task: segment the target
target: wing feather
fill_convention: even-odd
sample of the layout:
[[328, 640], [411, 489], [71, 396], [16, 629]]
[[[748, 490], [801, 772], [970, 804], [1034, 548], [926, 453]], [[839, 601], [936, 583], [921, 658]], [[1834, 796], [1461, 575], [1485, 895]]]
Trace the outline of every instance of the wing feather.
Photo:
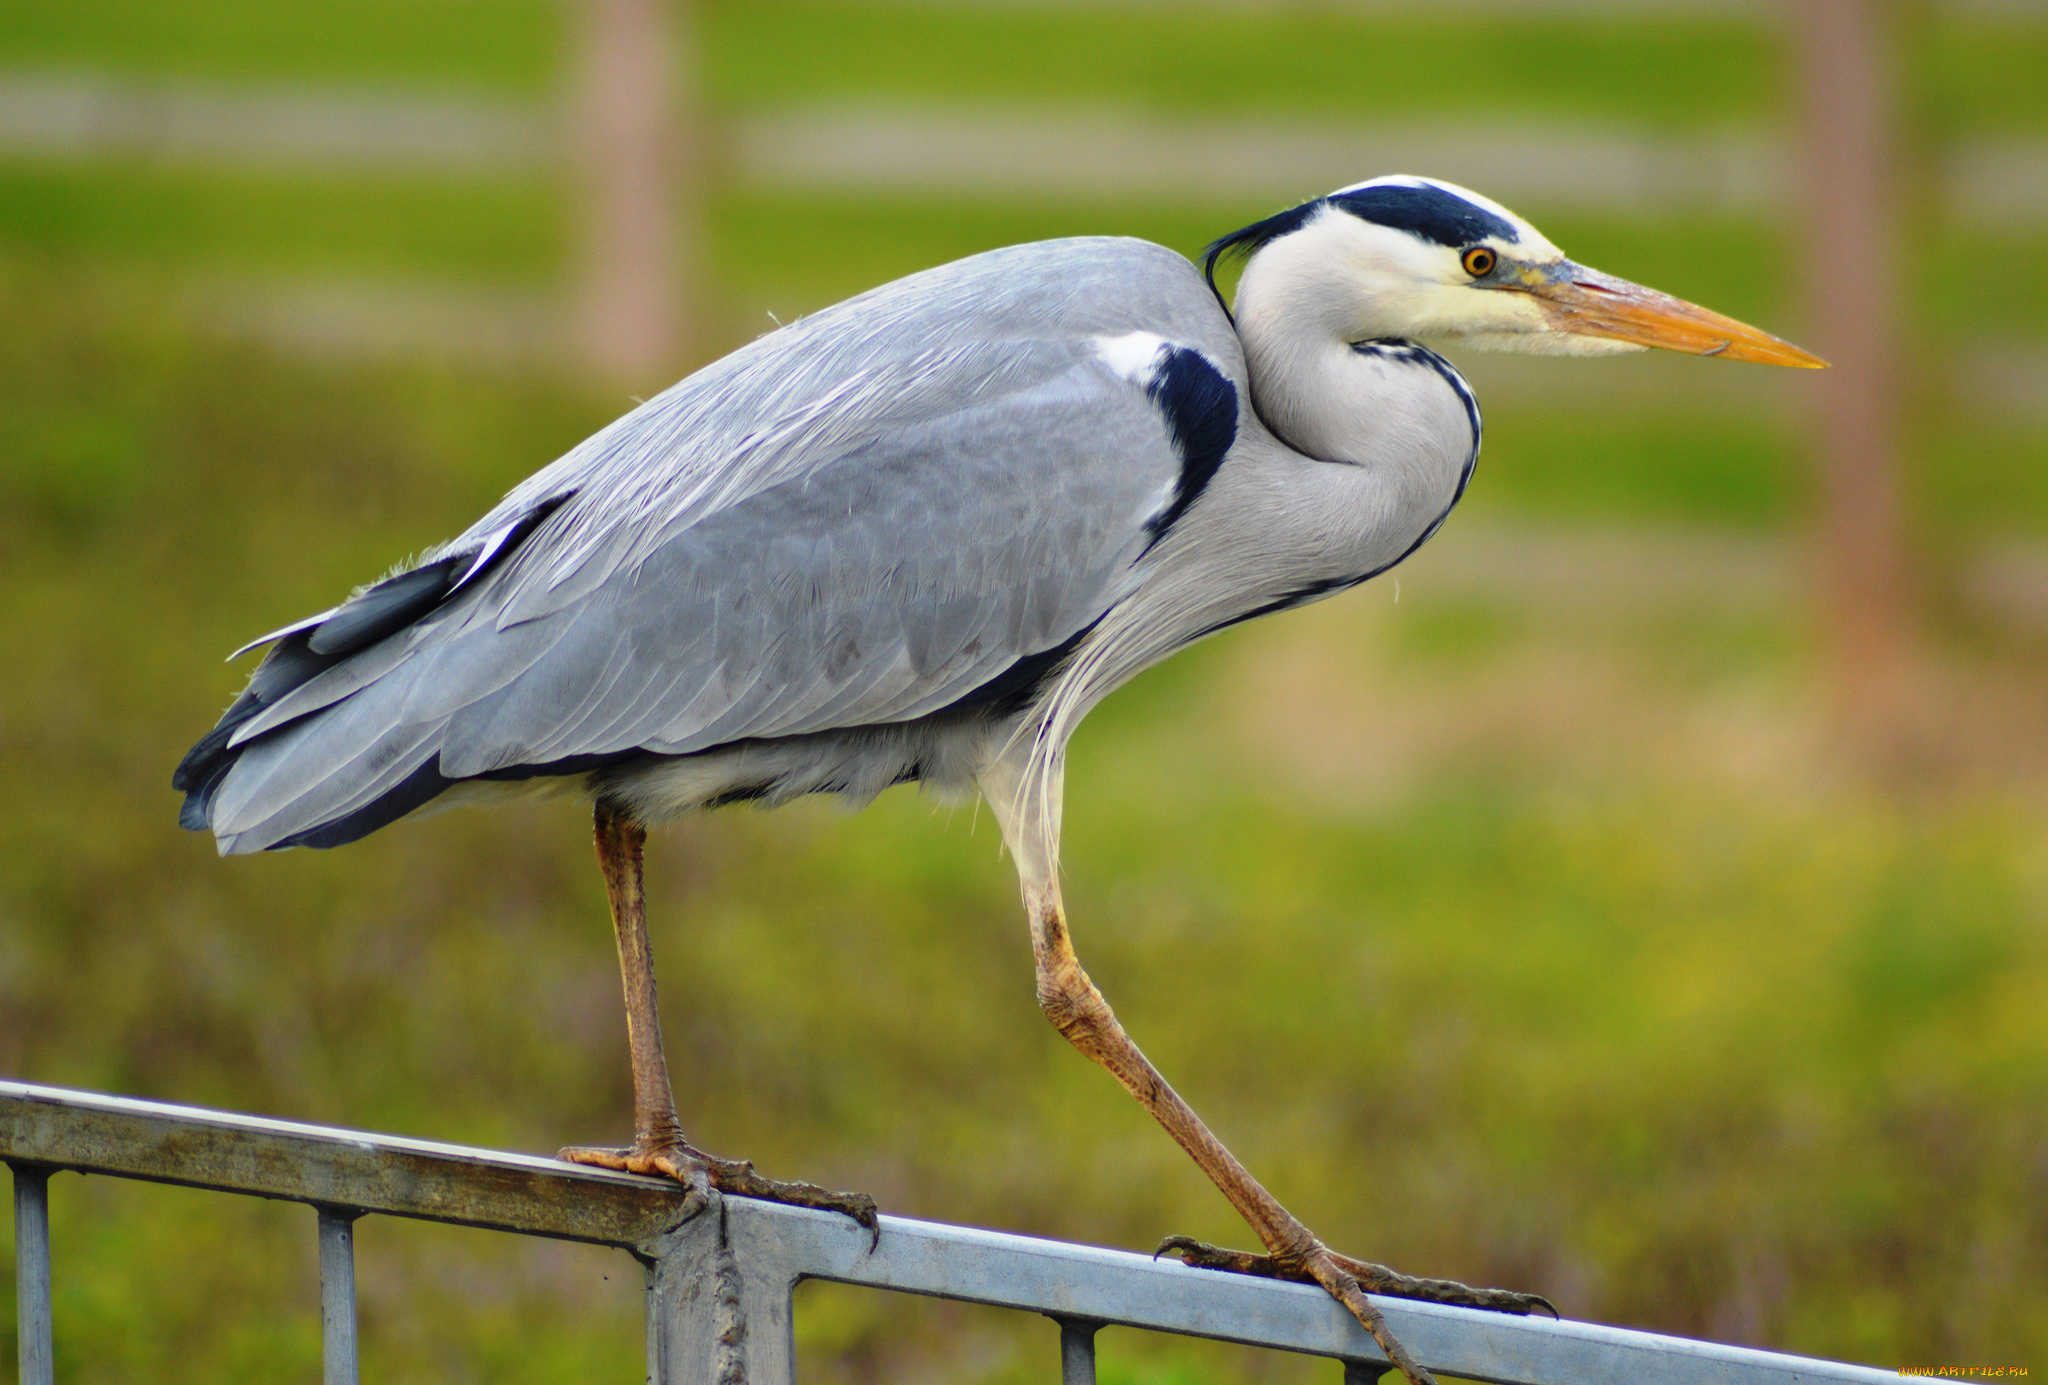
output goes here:
[[1189, 263], [1144, 242], [1055, 242], [981, 256], [891, 285], [788, 328], [694, 375], [525, 482], [470, 530], [429, 556], [459, 587], [417, 624], [301, 681], [239, 729], [239, 761], [214, 793], [210, 819], [226, 850], [248, 850], [306, 836], [391, 794], [431, 793], [423, 765], [448, 782], [641, 750], [680, 755], [739, 740], [912, 719], [940, 709], [1076, 638], [1133, 588], [1152, 528], [1182, 472], [1173, 432], [1142, 388], [1103, 363], [1098, 339], [1142, 327], [1190, 344], [1241, 381], [1235, 336]]

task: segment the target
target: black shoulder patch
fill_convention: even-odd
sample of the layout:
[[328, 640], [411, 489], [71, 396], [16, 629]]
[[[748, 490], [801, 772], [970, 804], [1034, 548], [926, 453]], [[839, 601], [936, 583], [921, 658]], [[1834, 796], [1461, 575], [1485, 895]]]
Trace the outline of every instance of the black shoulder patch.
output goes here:
[[1337, 194], [1325, 200], [1338, 208], [1367, 221], [1401, 230], [1446, 246], [1464, 246], [1493, 236], [1511, 243], [1518, 241], [1518, 231], [1511, 221], [1435, 185], [1380, 184]]
[[1237, 389], [1200, 351], [1168, 344], [1162, 361], [1146, 389], [1148, 398], [1162, 411], [1181, 461], [1181, 470], [1170, 505], [1146, 524], [1151, 536], [1146, 550], [1159, 542], [1204, 492], [1236, 438], [1239, 419]]

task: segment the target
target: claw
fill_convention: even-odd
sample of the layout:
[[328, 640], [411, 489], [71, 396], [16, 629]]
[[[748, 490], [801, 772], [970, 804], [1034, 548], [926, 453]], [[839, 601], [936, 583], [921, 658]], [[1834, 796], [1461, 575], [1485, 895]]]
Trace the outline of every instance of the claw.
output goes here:
[[1170, 1253], [1177, 1253], [1184, 1264], [1194, 1267], [1272, 1278], [1287, 1278], [1313, 1282], [1308, 1274], [1284, 1275], [1272, 1257], [1213, 1246], [1184, 1235], [1169, 1235], [1161, 1241], [1153, 1256], [1157, 1259]]

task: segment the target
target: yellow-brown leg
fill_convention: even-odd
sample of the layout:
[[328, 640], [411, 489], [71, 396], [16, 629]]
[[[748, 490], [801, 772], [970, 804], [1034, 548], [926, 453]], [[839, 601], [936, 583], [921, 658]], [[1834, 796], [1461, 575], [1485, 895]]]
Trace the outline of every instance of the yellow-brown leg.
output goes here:
[[1312, 1278], [1338, 1299], [1369, 1331], [1390, 1359], [1416, 1385], [1434, 1385], [1433, 1378], [1409, 1356], [1355, 1277], [1340, 1266], [1309, 1230], [1262, 1187], [1168, 1084], [1130, 1038], [1079, 963], [1069, 937], [1056, 891], [1031, 903], [1039, 1004], [1053, 1024], [1076, 1048], [1105, 1069], [1145, 1106], [1211, 1179], [1254, 1230], [1281, 1276]]
[[595, 811], [595, 842], [616, 930], [624, 989], [634, 1090], [635, 1143], [628, 1149], [576, 1147], [559, 1151], [560, 1159], [641, 1174], [674, 1178], [701, 1195], [712, 1188], [732, 1194], [842, 1212], [879, 1235], [875, 1203], [867, 1194], [835, 1192], [807, 1183], [770, 1180], [757, 1173], [750, 1161], [722, 1159], [692, 1147], [684, 1137], [676, 1112], [663, 1046], [642, 881], [645, 830], [630, 817], [600, 802]]
[[1075, 1047], [1106, 1070], [1146, 1107], [1247, 1221], [1269, 1253], [1263, 1257], [1221, 1250], [1182, 1238], [1167, 1238], [1160, 1251], [1177, 1251], [1191, 1264], [1315, 1282], [1337, 1298], [1360, 1322], [1413, 1385], [1434, 1385], [1433, 1379], [1394, 1337], [1368, 1291], [1517, 1313], [1554, 1309], [1538, 1295], [1474, 1288], [1448, 1281], [1418, 1279], [1331, 1252], [1249, 1173], [1170, 1086], [1131, 1039], [1080, 964], [1066, 925], [1054, 861], [1059, 815], [1057, 769], [1048, 781], [1034, 781], [1014, 767], [999, 764], [983, 776], [984, 791], [1016, 857], [1032, 928], [1038, 1001], [1051, 1022]]

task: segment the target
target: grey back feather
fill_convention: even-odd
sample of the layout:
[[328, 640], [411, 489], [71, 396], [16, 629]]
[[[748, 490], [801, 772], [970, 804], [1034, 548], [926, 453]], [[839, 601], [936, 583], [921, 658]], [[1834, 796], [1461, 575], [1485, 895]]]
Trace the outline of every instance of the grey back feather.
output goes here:
[[413, 623], [317, 674], [235, 730], [240, 755], [212, 798], [209, 817], [224, 851], [258, 850], [365, 807], [437, 758], [441, 776], [458, 779], [639, 749], [680, 755], [739, 740], [908, 720], [950, 705], [1025, 658], [1058, 647], [1099, 621], [1138, 582], [1151, 521], [1170, 505], [1181, 465], [1165, 423], [1142, 389], [1101, 360], [1096, 339], [1144, 330], [1199, 350], [1241, 387], [1245, 372], [1232, 328], [1189, 261], [1146, 242], [1094, 238], [997, 250], [888, 285], [760, 339], [674, 386], [514, 489], [501, 504], [422, 565], [481, 551], [545, 507], [553, 511], [504, 558]]

